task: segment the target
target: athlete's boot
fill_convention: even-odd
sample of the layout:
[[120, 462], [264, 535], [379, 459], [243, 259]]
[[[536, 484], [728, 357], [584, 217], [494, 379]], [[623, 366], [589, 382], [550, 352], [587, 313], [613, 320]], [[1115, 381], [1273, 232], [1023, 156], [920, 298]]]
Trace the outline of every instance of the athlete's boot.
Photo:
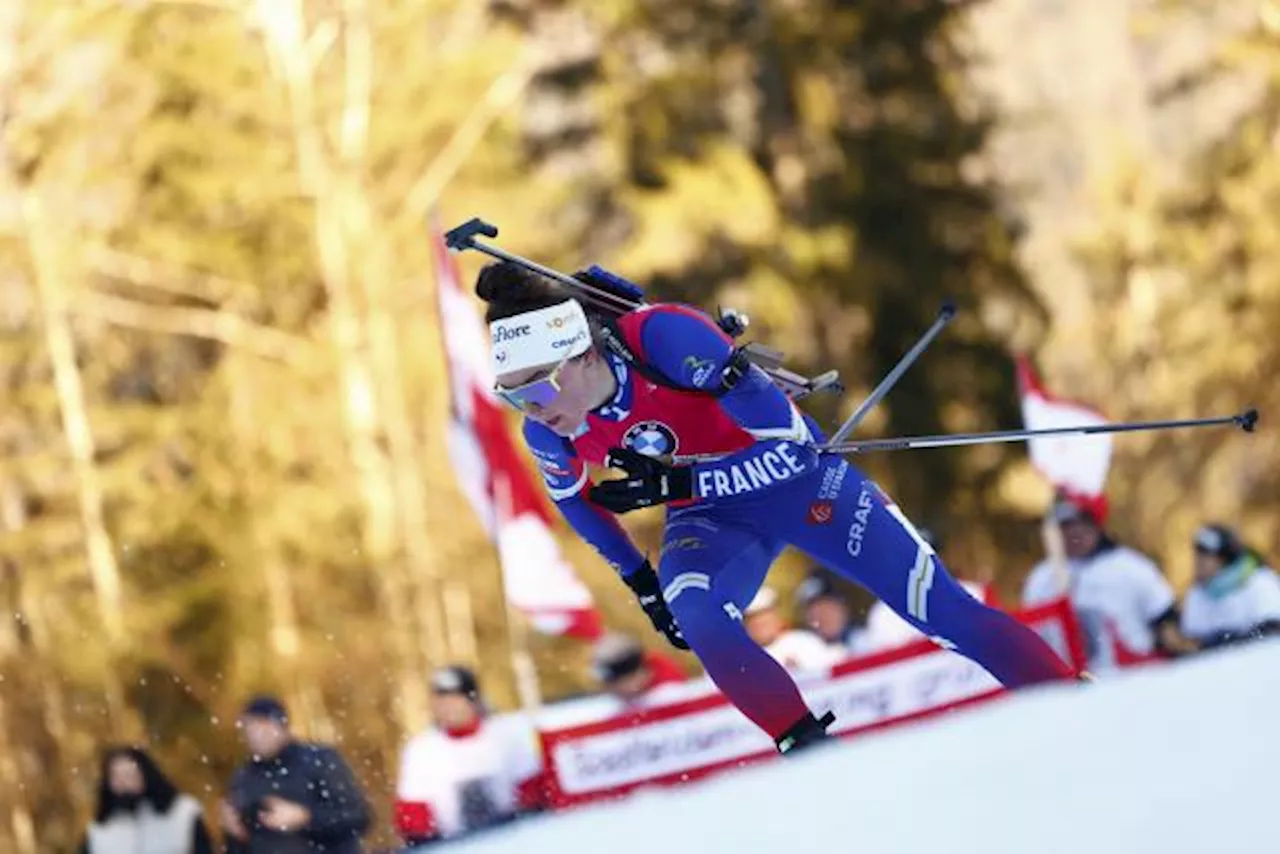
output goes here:
[[779, 753], [786, 754], [817, 744], [833, 737], [826, 730], [835, 720], [834, 714], [828, 710], [821, 718], [817, 718], [810, 712], [775, 740]]

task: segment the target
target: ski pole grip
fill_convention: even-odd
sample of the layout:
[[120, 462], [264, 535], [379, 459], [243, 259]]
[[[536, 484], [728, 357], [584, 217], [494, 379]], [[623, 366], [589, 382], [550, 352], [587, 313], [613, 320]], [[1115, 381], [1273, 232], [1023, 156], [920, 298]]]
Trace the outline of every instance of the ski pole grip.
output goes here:
[[497, 227], [477, 217], [473, 218], [446, 232], [445, 237], [446, 245], [453, 250], [460, 250], [474, 247], [476, 235], [491, 238], [497, 237], [499, 232]]

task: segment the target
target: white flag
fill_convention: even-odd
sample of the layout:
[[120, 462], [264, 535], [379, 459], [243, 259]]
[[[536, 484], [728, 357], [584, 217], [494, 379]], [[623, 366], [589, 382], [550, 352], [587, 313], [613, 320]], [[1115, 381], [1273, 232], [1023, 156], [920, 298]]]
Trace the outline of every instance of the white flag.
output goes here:
[[[1097, 498], [1103, 495], [1112, 452], [1112, 434], [1097, 434], [1036, 437], [1028, 440], [1031, 463], [1056, 487], [1065, 493], [1083, 498]], [[1024, 427], [1029, 430], [1084, 426], [1096, 426], [1110, 423], [1102, 414], [1084, 404], [1057, 397], [1048, 393], [1026, 357], [1019, 357], [1016, 362]]]

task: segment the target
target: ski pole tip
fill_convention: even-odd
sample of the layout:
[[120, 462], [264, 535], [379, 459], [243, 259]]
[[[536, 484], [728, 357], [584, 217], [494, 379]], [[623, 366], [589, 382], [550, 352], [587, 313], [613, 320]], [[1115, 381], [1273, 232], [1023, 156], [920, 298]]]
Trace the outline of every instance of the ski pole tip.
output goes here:
[[1254, 432], [1259, 415], [1258, 410], [1251, 407], [1239, 415], [1236, 420], [1243, 430], [1250, 433]]
[[954, 302], [949, 300], [944, 302], [939, 311], [939, 318], [950, 321], [957, 314], [957, 308]]

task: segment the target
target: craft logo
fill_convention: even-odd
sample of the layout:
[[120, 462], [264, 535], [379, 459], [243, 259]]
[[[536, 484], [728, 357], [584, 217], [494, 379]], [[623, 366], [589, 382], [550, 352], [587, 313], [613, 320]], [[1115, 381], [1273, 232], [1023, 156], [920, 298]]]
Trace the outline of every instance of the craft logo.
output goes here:
[[622, 444], [641, 454], [652, 457], [660, 457], [674, 454], [679, 445], [675, 434], [668, 425], [657, 421], [641, 421], [629, 428], [622, 437]]
[[552, 349], [562, 349], [570, 347], [587, 337], [587, 333], [581, 330], [572, 336], [566, 339], [559, 339], [552, 342]]
[[506, 341], [511, 341], [529, 335], [531, 331], [531, 327], [527, 324], [518, 326], [499, 326], [493, 330], [492, 343], [497, 344]]
[[508, 357], [508, 352], [504, 349], [495, 352], [495, 359], [498, 364], [503, 364], [507, 361]]
[[875, 489], [874, 485], [869, 482], [864, 482], [857, 504], [857, 508], [854, 513], [854, 520], [848, 532], [846, 547], [847, 553], [852, 557], [858, 557], [862, 551], [864, 538], [869, 522], [870, 513], [873, 506], [873, 493]]

